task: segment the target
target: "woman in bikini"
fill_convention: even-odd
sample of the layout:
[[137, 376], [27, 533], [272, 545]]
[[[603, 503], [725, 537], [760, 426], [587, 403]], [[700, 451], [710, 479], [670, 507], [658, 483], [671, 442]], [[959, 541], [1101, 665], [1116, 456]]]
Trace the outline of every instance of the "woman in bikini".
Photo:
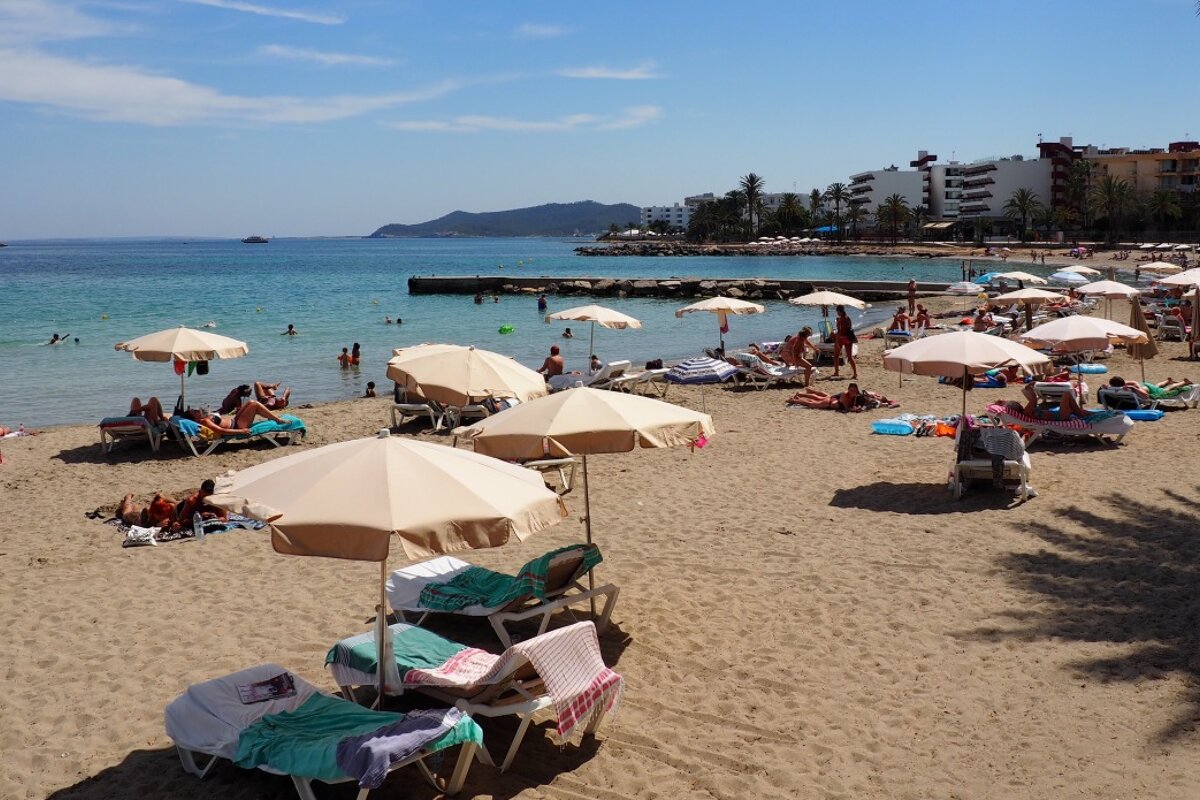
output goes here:
[[833, 377], [840, 377], [840, 355], [844, 351], [847, 362], [852, 369], [852, 380], [858, 380], [857, 365], [854, 353], [854, 345], [856, 338], [853, 329], [853, 325], [845, 310], [844, 306], [838, 305], [836, 309], [836, 327]]
[[865, 409], [866, 400], [856, 383], [850, 383], [844, 392], [832, 395], [817, 389], [807, 388], [795, 394], [786, 402], [790, 405], [800, 405], [810, 408], [836, 410], [844, 413], [861, 411]]
[[261, 417], [283, 425], [285, 421], [257, 400], [247, 400], [233, 415], [207, 414], [204, 410], [193, 408], [187, 410], [185, 416], [200, 425], [220, 435], [244, 435], [250, 433], [250, 427], [256, 418]]
[[813, 363], [805, 358], [807, 351], [811, 350], [815, 356], [817, 352], [816, 348], [809, 340], [813, 332], [811, 328], [806, 326], [802, 329], [786, 343], [785, 347], [781, 349], [780, 355], [786, 365], [796, 368], [801, 368], [805, 370], [805, 380], [804, 387], [808, 389], [811, 385], [813, 372]]

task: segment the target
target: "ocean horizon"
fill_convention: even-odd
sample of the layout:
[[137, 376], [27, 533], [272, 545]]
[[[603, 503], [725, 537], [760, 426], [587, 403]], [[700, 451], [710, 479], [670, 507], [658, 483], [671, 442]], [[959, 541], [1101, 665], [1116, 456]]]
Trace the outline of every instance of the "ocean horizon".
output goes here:
[[[192, 375], [187, 382], [188, 404], [215, 405], [231, 387], [261, 379], [293, 387], [293, 405], [360, 397], [371, 380], [381, 394], [391, 391], [385, 365], [393, 348], [428, 342], [473, 344], [512, 356], [537, 368], [553, 343], [561, 346], [570, 369], [587, 367], [589, 325], [572, 325], [576, 338], [562, 339], [563, 324], [545, 324], [532, 296], [506, 296], [477, 306], [464, 295], [408, 295], [409, 275], [513, 275], [645, 278], [689, 277], [889, 280], [954, 281], [960, 276], [959, 259], [846, 256], [646, 257], [581, 257], [572, 252], [584, 240], [573, 238], [397, 238], [317, 237], [273, 239], [268, 245], [247, 245], [234, 238], [156, 237], [132, 239], [12, 240], [0, 252], [0, 425], [30, 427], [93, 422], [125, 412], [132, 397], [158, 396], [168, 408], [178, 396], [179, 381], [169, 364], [140, 362], [113, 349], [115, 343], [175, 325], [204, 326], [250, 344], [247, 357], [211, 362], [208, 376]], [[717, 320], [702, 314], [676, 320], [673, 312], [687, 301], [649, 298], [606, 298], [601, 302], [643, 320], [642, 330], [596, 330], [596, 352], [603, 360], [677, 360], [718, 343]], [[732, 318], [727, 345], [777, 340], [820, 318], [818, 312], [766, 300], [767, 314]], [[357, 341], [363, 348], [362, 364], [353, 370], [340, 369], [335, 356]], [[590, 302], [588, 298], [550, 296], [550, 311]], [[47, 346], [53, 333], [67, 336], [65, 344]], [[296, 326], [300, 336], [280, 336], [289, 323]], [[877, 319], [888, 311], [877, 307], [866, 312]]]

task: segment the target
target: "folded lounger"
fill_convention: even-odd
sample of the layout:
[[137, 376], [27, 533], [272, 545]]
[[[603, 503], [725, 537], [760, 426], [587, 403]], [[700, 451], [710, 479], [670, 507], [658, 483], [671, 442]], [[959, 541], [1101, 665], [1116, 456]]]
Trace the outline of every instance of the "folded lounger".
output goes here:
[[[950, 487], [956, 500], [961, 498], [973, 479], [1017, 483], [1017, 495], [1025, 500], [1035, 495], [1029, 484], [1031, 462], [1020, 435], [1009, 428], [995, 426], [970, 429], [960, 422], [955, 435], [955, 462], [952, 467]], [[970, 436], [972, 448], [969, 453], [964, 453], [963, 436]]]
[[[291, 777], [301, 800], [315, 800], [311, 781], [334, 783], [356, 780], [360, 787], [359, 800], [380, 785], [389, 772], [414, 763], [430, 783], [452, 795], [461, 789], [477, 746], [482, 745], [482, 730], [460, 709], [441, 709], [403, 714], [367, 710], [353, 703], [320, 692], [314, 687], [278, 665], [265, 664], [191, 686], [165, 708], [165, 730], [174, 742], [184, 770], [203, 779], [219, 757], [228, 759], [236, 765]], [[241, 693], [249, 686], [281, 677], [294, 684], [294, 694], [243, 704]], [[462, 748], [447, 784], [442, 788], [423, 760], [431, 753], [461, 744]], [[210, 756], [202, 767], [197, 755]]]
[[596, 545], [568, 545], [524, 564], [515, 577], [480, 568], [450, 556], [443, 556], [393, 571], [387, 581], [387, 593], [390, 606], [403, 622], [412, 614], [417, 625], [421, 625], [431, 612], [487, 617], [501, 642], [507, 647], [513, 642], [504, 624], [539, 617], [538, 635], [546, 632], [552, 614], [561, 609], [602, 596], [606, 598], [597, 622], [598, 629], [604, 631], [620, 591], [616, 585], [608, 584], [592, 589], [586, 588], [579, 582], [603, 559]]
[[1023, 413], [1014, 412], [1004, 405], [990, 405], [986, 410], [1006, 423], [1016, 425], [1033, 432], [1033, 436], [1026, 442], [1027, 447], [1046, 433], [1066, 437], [1085, 437], [1092, 436], [1103, 441], [1107, 437], [1111, 437], [1112, 444], [1118, 443], [1133, 427], [1133, 422], [1125, 414], [1108, 411], [1092, 412], [1086, 420], [1049, 420], [1030, 417]]
[[266, 440], [276, 447], [293, 444], [303, 439], [306, 434], [306, 426], [299, 418], [289, 415], [282, 415], [283, 424], [268, 420], [259, 420], [252, 425], [249, 434], [240, 434], [228, 436], [220, 436], [189, 419], [177, 416], [171, 419], [169, 427], [178, 443], [195, 456], [207, 455], [214, 451], [220, 444], [228, 442], [246, 442], [256, 440]]
[[111, 453], [118, 439], [137, 440], [143, 440], [148, 442], [152, 451], [157, 452], [166, 429], [165, 425], [153, 425], [143, 416], [123, 416], [121, 417], [106, 417], [99, 422], [101, 450], [106, 454]]
[[[512, 645], [499, 655], [466, 646], [405, 622], [389, 626], [397, 674], [387, 682], [389, 692], [417, 690], [473, 716], [517, 715], [520, 723], [499, 770], [509, 768], [535, 713], [551, 708], [556, 712], [558, 736], [562, 743], [568, 743], [576, 730], [594, 734], [607, 713], [616, 709], [624, 680], [603, 664], [594, 624], [586, 620]], [[328, 653], [325, 664], [346, 698], [355, 699], [354, 686], [377, 686], [377, 648], [375, 631], [339, 641]], [[480, 755], [484, 763], [495, 764], [485, 746]]]

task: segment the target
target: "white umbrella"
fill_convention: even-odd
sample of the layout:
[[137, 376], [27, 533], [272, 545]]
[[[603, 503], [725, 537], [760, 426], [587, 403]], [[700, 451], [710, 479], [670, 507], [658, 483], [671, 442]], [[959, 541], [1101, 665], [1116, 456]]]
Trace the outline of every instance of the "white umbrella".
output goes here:
[[686, 313], [705, 312], [717, 314], [720, 333], [720, 348], [724, 350], [724, 335], [729, 329], [727, 317], [731, 315], [743, 315], [763, 313], [767, 309], [762, 305], [730, 297], [716, 296], [676, 310], [675, 317], [682, 318]]
[[1138, 247], [1142, 250], [1149, 250], [1155, 248], [1155, 244], [1151, 243], [1146, 243]]
[[1060, 269], [1059, 272], [1073, 273], [1081, 275], [1099, 275], [1103, 274], [1102, 272], [1093, 268], [1082, 265], [1071, 265]]
[[1183, 271], [1183, 267], [1178, 265], [1166, 262], [1153, 262], [1148, 264], [1141, 264], [1137, 266], [1142, 272], [1146, 272], [1169, 275], [1179, 273]]
[[801, 306], [816, 306], [825, 307], [842, 305], [862, 310], [870, 305], [856, 298], [839, 293], [826, 290], [822, 290], [789, 299], [790, 304]]
[[427, 399], [453, 406], [463, 406], [479, 399], [490, 397], [515, 397], [522, 402], [547, 394], [544, 376], [506, 356], [471, 346], [440, 344], [424, 344], [412, 347], [397, 349], [388, 363], [387, 376], [405, 387]]
[[[1149, 341], [1148, 335], [1133, 327], [1107, 319], [1083, 315], [1070, 315], [1038, 326], [1018, 336], [1018, 340], [1032, 347], [1045, 348], [1058, 352], [1080, 352], [1105, 349], [1114, 343], [1133, 344], [1143, 344]], [[1082, 373], [1077, 372], [1077, 390], [1082, 402]]]
[[1086, 284], [1077, 288], [1077, 292], [1087, 295], [1094, 295], [1110, 299], [1115, 298], [1133, 298], [1142, 292], [1138, 289], [1112, 280], [1103, 280]]
[[[391, 539], [396, 536], [408, 558], [504, 545], [511, 537], [520, 540], [557, 523], [568, 513], [559, 496], [545, 487], [540, 475], [525, 468], [461, 449], [389, 435], [384, 429], [379, 436], [336, 443], [283, 457], [222, 476], [208, 502], [270, 523], [272, 549], [283, 554], [380, 562], [380, 615], [386, 614], [385, 584]], [[390, 642], [386, 634], [379, 638], [381, 697]]]
[[1013, 272], [999, 273], [994, 277], [997, 278], [1036, 284], [1047, 284], [1047, 279], [1026, 272], [1018, 271]]
[[1186, 244], [1179, 244], [1174, 249], [1178, 251], [1183, 251], [1191, 249], [1191, 246]]
[[596, 324], [608, 329], [639, 329], [643, 326], [639, 320], [606, 307], [592, 304], [551, 313], [544, 318], [547, 323], [553, 320], [580, 321], [586, 321], [591, 323], [591, 335], [589, 347], [589, 354], [595, 354], [594, 337]]
[[1027, 288], [1002, 294], [990, 299], [988, 303], [992, 306], [1006, 305], [1014, 303], [1018, 303], [1024, 306], [1026, 318], [1026, 327], [1032, 327], [1032, 307], [1048, 302], [1062, 301], [1065, 297], [1059, 293], [1033, 288]]
[[1088, 278], [1076, 272], [1058, 271], [1050, 275], [1050, 279], [1060, 283], [1079, 285], [1088, 283]]
[[1169, 250], [1174, 246], [1170, 243], [1162, 243], [1157, 246], [1156, 250], [1157, 249], [1164, 250]]
[[1001, 337], [967, 331], [961, 331], [919, 339], [884, 353], [883, 364], [886, 369], [903, 373], [945, 377], [962, 380], [962, 410], [966, 413], [966, 385], [971, 376], [983, 374], [986, 370], [1009, 366], [1017, 366], [1030, 373], [1044, 372], [1050, 368], [1050, 361], [1048, 357], [1023, 345]]
[[130, 352], [135, 360], [158, 362], [177, 362], [176, 370], [180, 377], [180, 405], [185, 404], [185, 370], [181, 365], [187, 362], [208, 361], [223, 358], [237, 358], [246, 355], [250, 349], [245, 342], [210, 332], [179, 326], [139, 337], [135, 339], [114, 344], [114, 350]]
[[1158, 280], [1156, 282], [1161, 285], [1170, 286], [1183, 286], [1187, 287], [1200, 285], [1200, 268], [1192, 268]]

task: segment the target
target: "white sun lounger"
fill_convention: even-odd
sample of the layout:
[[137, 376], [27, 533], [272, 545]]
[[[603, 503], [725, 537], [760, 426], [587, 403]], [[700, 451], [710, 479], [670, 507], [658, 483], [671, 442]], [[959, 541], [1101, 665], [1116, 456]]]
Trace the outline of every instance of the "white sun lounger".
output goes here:
[[154, 425], [142, 416], [107, 417], [99, 423], [101, 450], [110, 455], [118, 440], [145, 441], [149, 444], [152, 452], [157, 452], [166, 429], [166, 425]]
[[[296, 695], [247, 704], [241, 702], [237, 687], [273, 678], [289, 671], [275, 664], [264, 664], [191, 686], [167, 706], [164, 715], [166, 731], [175, 744], [183, 769], [202, 780], [220, 758], [234, 760], [242, 732], [265, 716], [296, 711], [319, 691], [292, 672]], [[445, 789], [448, 794], [456, 794], [462, 787], [476, 749], [474, 741], [463, 744]], [[435, 788], [441, 788], [425, 761], [432, 750], [428, 748], [390, 766], [389, 772], [414, 764]], [[295, 775], [289, 775], [301, 800], [316, 800], [311, 781], [339, 783], [354, 780], [348, 776], [333, 781]], [[282, 775], [288, 774], [265, 763], [257, 768], [269, 773]], [[364, 788], [358, 793], [358, 800], [365, 800], [368, 790]]]
[[[997, 428], [990, 432], [982, 432], [983, 436], [992, 435], [1008, 437], [1003, 443], [1010, 452], [1006, 453], [1002, 464], [1001, 477], [1002, 481], [1018, 483], [1017, 496], [1023, 499], [1028, 499], [1036, 494], [1030, 486], [1031, 461], [1019, 434], [1009, 429]], [[961, 498], [973, 479], [992, 480], [996, 477], [991, 456], [958, 460], [958, 448], [965, 426], [960, 424], [955, 434], [955, 461], [952, 465], [950, 487], [956, 500]]]
[[1017, 413], [1002, 405], [993, 405], [988, 407], [989, 413], [995, 414], [1007, 424], [1012, 424], [1033, 432], [1033, 436], [1026, 442], [1026, 448], [1047, 434], [1068, 438], [1091, 437], [1114, 444], [1119, 443], [1134, 426], [1133, 420], [1123, 414], [1117, 414], [1095, 422], [1088, 422], [1084, 420], [1051, 420], [1029, 417], [1023, 413]]

